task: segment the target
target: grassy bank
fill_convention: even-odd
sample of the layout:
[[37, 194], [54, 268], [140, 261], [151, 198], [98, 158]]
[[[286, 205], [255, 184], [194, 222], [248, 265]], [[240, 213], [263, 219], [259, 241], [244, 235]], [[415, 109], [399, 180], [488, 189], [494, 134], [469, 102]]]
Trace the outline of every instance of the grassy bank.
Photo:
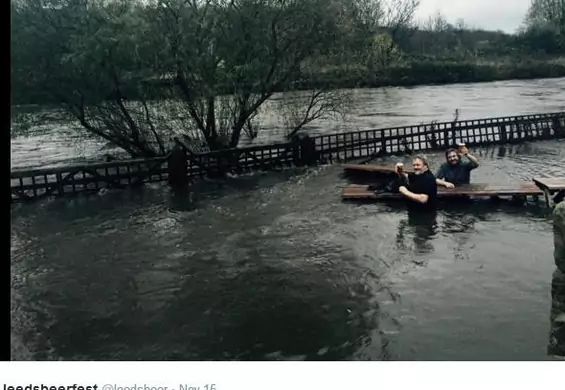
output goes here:
[[[565, 57], [553, 59], [543, 60], [518, 60], [509, 58], [501, 60], [479, 61], [411, 60], [384, 70], [371, 70], [363, 66], [347, 65], [328, 67], [322, 70], [310, 71], [311, 76], [302, 81], [293, 82], [294, 89], [299, 90], [322, 88], [374, 88], [390, 86], [409, 86], [482, 82], [489, 82], [516, 79], [532, 79], [565, 77]], [[28, 89], [24, 95], [19, 96], [16, 91], [12, 92], [12, 105], [37, 104], [46, 104], [50, 103], [48, 98], [38, 90], [32, 92]], [[136, 85], [124, 86], [125, 95], [131, 100], [136, 100]], [[155, 85], [153, 98], [159, 99], [159, 86]], [[227, 87], [222, 93], [231, 93]]]
[[532, 79], [565, 77], [565, 57], [551, 60], [517, 60], [507, 59], [499, 61], [418, 61], [414, 60], [382, 71], [373, 71], [361, 66], [344, 66], [331, 68], [317, 74], [311, 79], [296, 84], [297, 89], [307, 89], [331, 86], [337, 88], [381, 87], [390, 86], [411, 86], [437, 84], [448, 84], [482, 82], [489, 82], [516, 79]]

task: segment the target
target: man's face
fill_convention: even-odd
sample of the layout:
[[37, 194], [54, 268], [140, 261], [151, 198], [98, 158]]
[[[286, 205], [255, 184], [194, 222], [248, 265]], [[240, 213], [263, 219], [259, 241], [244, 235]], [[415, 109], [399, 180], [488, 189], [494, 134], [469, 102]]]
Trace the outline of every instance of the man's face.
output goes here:
[[418, 175], [419, 174], [423, 173], [425, 171], [425, 167], [423, 163], [420, 159], [415, 159], [412, 164], [413, 166], [414, 173]]
[[459, 158], [456, 152], [452, 151], [446, 157], [448, 163], [452, 165], [457, 165], [455, 164], [459, 163]]

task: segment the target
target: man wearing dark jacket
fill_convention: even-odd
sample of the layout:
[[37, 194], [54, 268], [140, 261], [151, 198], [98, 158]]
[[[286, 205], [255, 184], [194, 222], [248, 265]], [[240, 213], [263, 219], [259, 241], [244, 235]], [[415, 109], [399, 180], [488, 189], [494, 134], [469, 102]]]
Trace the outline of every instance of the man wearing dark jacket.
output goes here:
[[462, 145], [459, 150], [449, 149], [445, 152], [446, 162], [442, 164], [436, 174], [437, 184], [449, 188], [453, 188], [460, 185], [470, 183], [470, 179], [471, 171], [477, 168], [479, 165], [478, 159], [470, 154], [466, 146]]

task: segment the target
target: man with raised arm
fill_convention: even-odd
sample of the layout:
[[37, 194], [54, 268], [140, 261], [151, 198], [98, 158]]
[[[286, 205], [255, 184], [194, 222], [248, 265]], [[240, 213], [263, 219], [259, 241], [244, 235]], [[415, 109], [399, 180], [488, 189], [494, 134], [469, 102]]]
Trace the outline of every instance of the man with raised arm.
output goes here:
[[448, 149], [445, 153], [446, 162], [441, 165], [435, 176], [437, 184], [449, 188], [453, 188], [460, 185], [470, 183], [470, 179], [471, 171], [477, 168], [479, 165], [477, 158], [470, 154], [467, 148], [464, 144], [461, 144], [458, 150], [454, 149]]

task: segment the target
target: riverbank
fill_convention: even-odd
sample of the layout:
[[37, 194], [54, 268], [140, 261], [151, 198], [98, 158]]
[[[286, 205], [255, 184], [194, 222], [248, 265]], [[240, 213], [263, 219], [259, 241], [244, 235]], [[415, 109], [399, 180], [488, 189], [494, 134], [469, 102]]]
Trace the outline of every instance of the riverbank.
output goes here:
[[[322, 88], [333, 88], [337, 89], [356, 88], [409, 87], [417, 86], [488, 82], [511, 80], [529, 80], [565, 77], [565, 57], [556, 58], [539, 60], [510, 58], [491, 60], [464, 61], [460, 60], [449, 60], [413, 59], [381, 71], [369, 69], [365, 66], [348, 64], [320, 69], [310, 69], [307, 76], [302, 80], [293, 82], [293, 90], [304, 90]], [[31, 105], [46, 105], [53, 102], [40, 91], [36, 90], [32, 92], [28, 89], [25, 94], [19, 95], [17, 91], [12, 91], [12, 106]], [[124, 86], [125, 95], [130, 100], [137, 100], [137, 85]], [[162, 85], [152, 89], [153, 95], [148, 98], [155, 99], [163, 98], [159, 94], [160, 86], [169, 91], [169, 85], [161, 80]], [[231, 93], [230, 89], [219, 87], [221, 93]]]
[[312, 72], [315, 78], [296, 83], [297, 89], [332, 88], [368, 88], [437, 85], [514, 80], [527, 80], [565, 77], [565, 57], [548, 60], [520, 60], [511, 58], [487, 61], [481, 60], [473, 61], [453, 61], [413, 60], [382, 71], [371, 70], [366, 67], [347, 65], [325, 69], [323, 72]]

